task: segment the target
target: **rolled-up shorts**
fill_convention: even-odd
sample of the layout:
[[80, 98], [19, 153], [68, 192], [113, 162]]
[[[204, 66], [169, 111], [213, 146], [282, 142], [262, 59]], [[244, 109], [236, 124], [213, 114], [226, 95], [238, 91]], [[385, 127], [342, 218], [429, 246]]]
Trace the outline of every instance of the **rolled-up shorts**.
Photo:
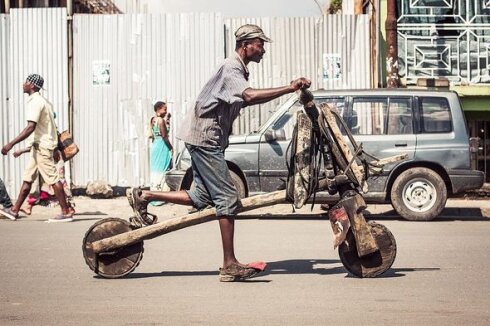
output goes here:
[[237, 190], [231, 178], [230, 172], [224, 157], [224, 150], [218, 147], [205, 147], [186, 144], [186, 148], [190, 151], [193, 173], [194, 187], [187, 192], [193, 202], [195, 208], [202, 209], [208, 206], [213, 206], [216, 208], [217, 216], [235, 216], [240, 205], [240, 203]]
[[39, 174], [41, 175], [45, 183], [49, 185], [52, 185], [56, 183], [60, 180], [58, 171], [55, 164], [53, 156], [53, 150], [51, 150], [41, 147], [37, 144], [33, 144], [30, 154], [30, 159], [28, 164], [24, 172], [23, 181], [27, 182], [32, 183], [36, 180]]

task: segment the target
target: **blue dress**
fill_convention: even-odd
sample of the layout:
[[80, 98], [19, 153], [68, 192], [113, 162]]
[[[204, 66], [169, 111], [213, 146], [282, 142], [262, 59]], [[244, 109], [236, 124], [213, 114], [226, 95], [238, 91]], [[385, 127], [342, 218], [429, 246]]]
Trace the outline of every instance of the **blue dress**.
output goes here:
[[[171, 152], [167, 145], [164, 141], [160, 133], [159, 124], [162, 119], [158, 117], [154, 119], [152, 127], [153, 140], [150, 157], [150, 174], [151, 172], [150, 190], [157, 191], [169, 191], [165, 181], [165, 175], [171, 164], [172, 160]], [[150, 203], [155, 206], [161, 205], [165, 202], [154, 201]], [[166, 132], [170, 132], [168, 128]]]

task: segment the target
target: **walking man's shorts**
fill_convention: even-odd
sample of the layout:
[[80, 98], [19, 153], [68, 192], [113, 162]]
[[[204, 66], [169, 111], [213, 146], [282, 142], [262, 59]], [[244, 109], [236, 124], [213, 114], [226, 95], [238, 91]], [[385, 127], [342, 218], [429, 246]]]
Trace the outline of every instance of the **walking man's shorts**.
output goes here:
[[45, 183], [49, 185], [52, 185], [56, 183], [60, 180], [58, 172], [54, 161], [53, 154], [53, 150], [46, 149], [41, 147], [37, 144], [33, 144], [30, 154], [30, 159], [27, 167], [24, 172], [23, 180], [27, 182], [32, 183], [35, 181], [39, 174], [41, 175]]

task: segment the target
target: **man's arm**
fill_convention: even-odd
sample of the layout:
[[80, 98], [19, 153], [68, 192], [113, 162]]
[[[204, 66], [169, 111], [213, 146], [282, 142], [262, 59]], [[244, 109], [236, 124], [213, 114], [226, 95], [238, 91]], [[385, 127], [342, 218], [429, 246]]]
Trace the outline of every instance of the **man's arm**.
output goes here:
[[31, 135], [34, 131], [36, 127], [36, 123], [32, 121], [28, 121], [28, 124], [24, 130], [15, 138], [4, 146], [1, 151], [2, 154], [5, 155], [11, 150], [13, 146], [22, 141]]
[[295, 92], [301, 88], [307, 88], [311, 86], [311, 81], [305, 78], [300, 78], [293, 81], [289, 85], [281, 87], [264, 89], [256, 89], [248, 88], [243, 91], [242, 95], [246, 106], [265, 103], [270, 101], [283, 95]]
[[25, 153], [27, 153], [31, 151], [31, 147], [29, 147], [19, 150], [15, 151], [13, 155], [15, 156], [13, 157], [17, 157], [16, 158]]

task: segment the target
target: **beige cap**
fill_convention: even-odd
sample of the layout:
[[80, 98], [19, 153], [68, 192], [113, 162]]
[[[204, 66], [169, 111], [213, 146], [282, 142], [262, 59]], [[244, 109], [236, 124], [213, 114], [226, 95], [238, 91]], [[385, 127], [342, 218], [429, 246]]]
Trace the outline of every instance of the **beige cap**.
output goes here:
[[240, 41], [250, 39], [258, 38], [263, 40], [266, 42], [273, 42], [270, 38], [265, 35], [263, 31], [259, 26], [251, 24], [247, 24], [238, 28], [235, 33], [236, 41]]

